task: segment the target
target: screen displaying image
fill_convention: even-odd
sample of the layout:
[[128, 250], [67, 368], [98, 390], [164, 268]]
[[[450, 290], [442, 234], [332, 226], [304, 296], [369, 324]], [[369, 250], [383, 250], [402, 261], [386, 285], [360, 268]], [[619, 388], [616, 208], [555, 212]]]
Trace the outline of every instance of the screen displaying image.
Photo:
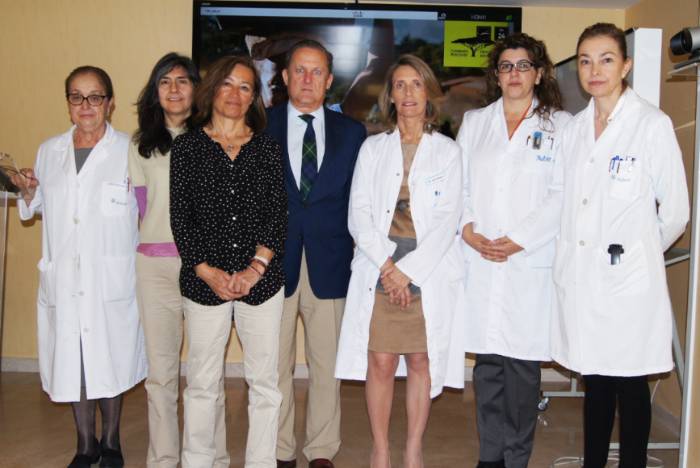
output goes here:
[[443, 133], [455, 134], [465, 110], [482, 106], [485, 87], [483, 71], [489, 51], [495, 40], [521, 29], [521, 10], [517, 8], [502, 8], [382, 5], [306, 4], [243, 2], [194, 2], [193, 58], [204, 73], [212, 62], [224, 55], [243, 54], [252, 56], [262, 77], [265, 106], [271, 106], [286, 100], [286, 91], [281, 74], [287, 50], [298, 41], [307, 38], [318, 40], [333, 54], [333, 82], [325, 105], [365, 123], [371, 134], [382, 130], [376, 104], [388, 68], [402, 53], [412, 53], [426, 61], [435, 73], [443, 88], [441, 124]]

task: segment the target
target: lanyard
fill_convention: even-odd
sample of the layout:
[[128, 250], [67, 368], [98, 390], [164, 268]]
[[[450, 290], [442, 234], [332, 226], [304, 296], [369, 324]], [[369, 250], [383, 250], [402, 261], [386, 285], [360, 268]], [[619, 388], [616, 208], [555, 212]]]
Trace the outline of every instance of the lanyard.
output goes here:
[[510, 132], [508, 136], [509, 140], [511, 140], [513, 136], [525, 118], [532, 105], [532, 102], [525, 110], [523, 114], [521, 116], [519, 120], [514, 129]]

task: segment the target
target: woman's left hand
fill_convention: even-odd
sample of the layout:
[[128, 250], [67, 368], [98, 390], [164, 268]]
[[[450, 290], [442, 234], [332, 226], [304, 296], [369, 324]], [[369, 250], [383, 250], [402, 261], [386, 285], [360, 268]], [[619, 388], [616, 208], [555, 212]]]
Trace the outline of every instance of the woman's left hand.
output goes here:
[[250, 291], [257, 283], [260, 279], [261, 275], [250, 267], [237, 272], [232, 275], [229, 286], [236, 295], [235, 299], [248, 295]]
[[408, 286], [398, 291], [392, 291], [389, 295], [390, 302], [395, 305], [399, 305], [401, 309], [405, 309], [411, 302], [412, 298], [412, 295]]
[[381, 283], [384, 290], [390, 293], [395, 293], [404, 289], [411, 283], [411, 279], [398, 268], [394, 265], [384, 271], [381, 275]]
[[490, 245], [491, 249], [495, 250], [499, 252], [506, 257], [508, 257], [523, 250], [523, 247], [518, 244], [514, 242], [507, 236], [503, 236], [492, 241]]

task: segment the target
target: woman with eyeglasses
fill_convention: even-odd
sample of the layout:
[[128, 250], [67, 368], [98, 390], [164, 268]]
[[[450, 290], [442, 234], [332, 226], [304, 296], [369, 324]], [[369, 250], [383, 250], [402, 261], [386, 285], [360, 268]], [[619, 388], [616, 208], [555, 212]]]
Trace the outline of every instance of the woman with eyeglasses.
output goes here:
[[[146, 358], [135, 293], [135, 254], [137, 242], [137, 204], [127, 174], [128, 136], [113, 129], [108, 120], [114, 105], [113, 88], [110, 78], [104, 70], [90, 66], [82, 66], [72, 71], [65, 80], [65, 89], [72, 126], [66, 133], [49, 139], [40, 146], [34, 169], [24, 169], [12, 179], [22, 192], [18, 204], [20, 219], [27, 220], [40, 213], [42, 217], [42, 257], [38, 265], [40, 279], [37, 303], [39, 359], [42, 387], [54, 402], [71, 402], [78, 436], [77, 452], [69, 468], [86, 468], [99, 461], [101, 467], [121, 467], [124, 463], [120, 445], [119, 426], [123, 393], [142, 380], [146, 374]], [[102, 428], [99, 443], [96, 437], [95, 415], [98, 405], [101, 413]]]
[[[544, 43], [524, 34], [513, 34], [496, 44], [490, 54], [487, 72], [487, 94], [491, 104], [484, 108], [466, 112], [457, 139], [463, 151], [464, 186], [464, 209], [461, 222], [467, 269], [465, 350], [477, 356], [473, 376], [477, 408], [477, 425], [479, 433], [479, 468], [518, 468], [527, 466], [533, 445], [540, 385], [540, 361], [550, 361], [549, 332], [552, 287], [551, 272], [559, 214], [559, 209], [543, 207], [553, 175], [555, 149], [559, 135], [571, 115], [561, 111], [561, 97]], [[546, 214], [537, 222], [532, 222], [532, 213]]]

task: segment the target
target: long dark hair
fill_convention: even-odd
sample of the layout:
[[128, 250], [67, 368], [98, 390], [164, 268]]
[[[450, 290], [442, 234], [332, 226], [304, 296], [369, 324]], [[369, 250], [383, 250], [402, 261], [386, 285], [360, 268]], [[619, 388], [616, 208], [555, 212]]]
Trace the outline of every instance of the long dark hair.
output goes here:
[[[139, 154], [145, 158], [149, 158], [156, 150], [161, 154], [165, 154], [170, 150], [173, 139], [165, 124], [165, 115], [159, 101], [158, 89], [160, 80], [168, 73], [177, 67], [183, 67], [194, 87], [200, 82], [200, 76], [196, 67], [190, 58], [171, 52], [162, 57], [155, 65], [145, 86], [142, 90], [136, 103], [138, 118], [138, 128], [133, 137], [134, 143], [138, 145]], [[187, 129], [193, 128], [191, 117], [197, 110], [193, 106], [190, 117], [185, 122]]]
[[193, 118], [193, 123], [197, 126], [204, 126], [210, 123], [213, 112], [213, 104], [217, 92], [236, 65], [241, 65], [251, 70], [254, 76], [254, 94], [253, 101], [247, 111], [244, 122], [250, 127], [254, 134], [260, 134], [265, 128], [267, 122], [265, 108], [262, 100], [261, 91], [262, 86], [259, 74], [251, 58], [247, 56], [239, 56], [225, 56], [217, 60], [208, 70], [201, 84], [196, 90], [194, 99], [197, 111]]
[[542, 70], [540, 82], [534, 86], [534, 93], [538, 101], [538, 106], [532, 111], [545, 121], [549, 121], [552, 113], [562, 109], [562, 97], [554, 73], [554, 66], [548, 54], [544, 43], [524, 33], [515, 33], [497, 42], [489, 54], [488, 68], [486, 72], [487, 90], [487, 98], [489, 103], [496, 101], [503, 95], [498, 84], [497, 67], [501, 55], [505, 50], [522, 48], [526, 51], [536, 70]]

